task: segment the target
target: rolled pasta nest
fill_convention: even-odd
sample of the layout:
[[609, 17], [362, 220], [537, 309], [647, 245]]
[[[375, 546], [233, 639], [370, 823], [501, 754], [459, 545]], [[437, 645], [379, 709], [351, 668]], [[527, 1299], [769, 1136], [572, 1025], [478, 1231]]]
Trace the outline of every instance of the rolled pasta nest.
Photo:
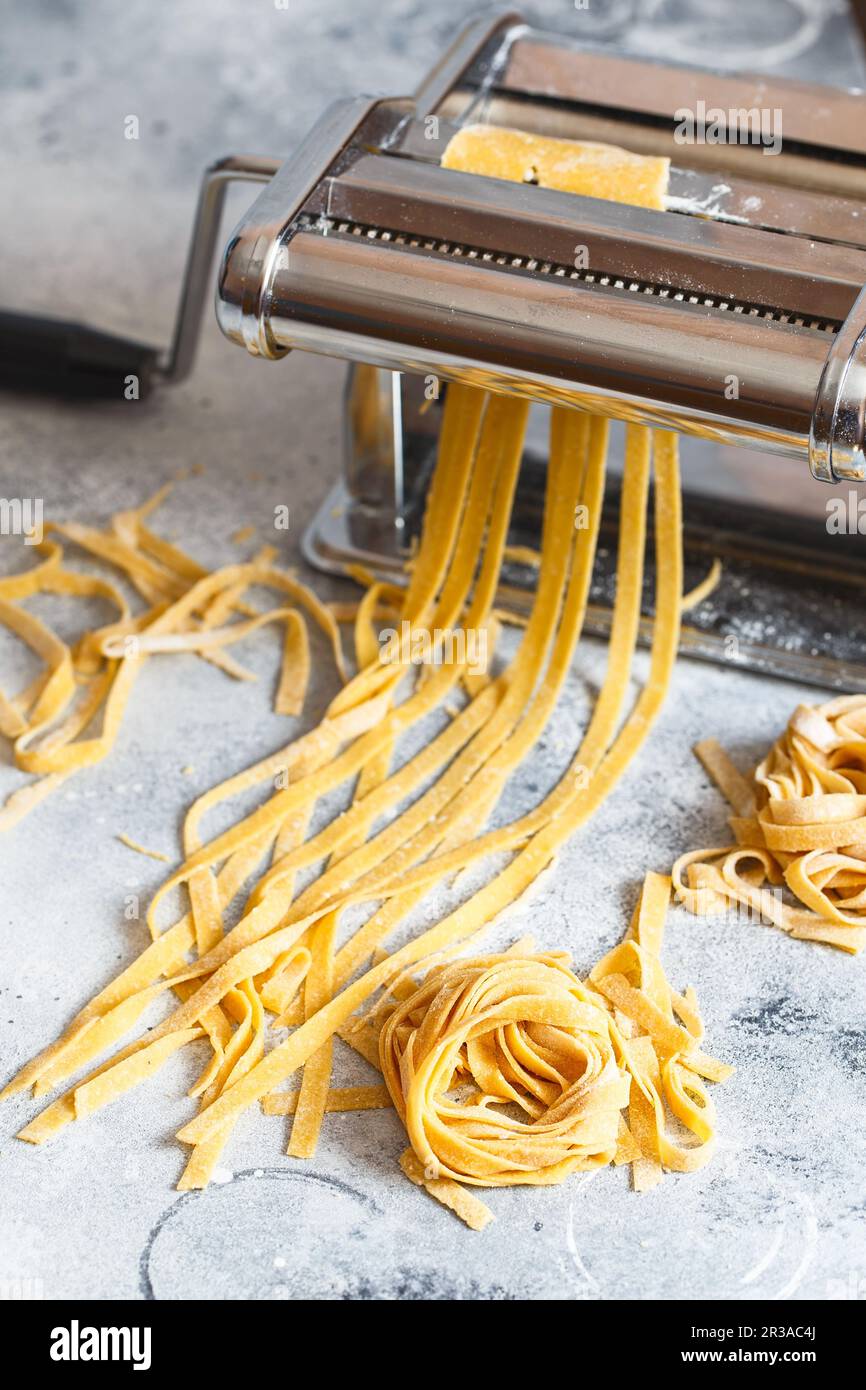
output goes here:
[[[463, 961], [433, 973], [409, 999], [394, 1010], [381, 1032], [380, 1055], [385, 1081], [417, 1157], [433, 1177], [446, 1176], [472, 1185], [555, 1184], [575, 1168], [607, 1164], [615, 1156], [620, 1112], [627, 1103], [631, 1079], [617, 1065], [604, 1008], [557, 957], [514, 958], [493, 956]], [[462, 1101], [451, 1097], [451, 1091], [468, 1083]]]
[[694, 914], [711, 916], [739, 906], [756, 919], [786, 931], [795, 938], [826, 943], [855, 955], [866, 945], [866, 695], [839, 697], [818, 706], [801, 705], [795, 710], [782, 736], [750, 776], [743, 776], [714, 739], [697, 745], [696, 753], [733, 808], [729, 821], [736, 844], [683, 854], [672, 869], [676, 895]]
[[[388, 1092], [411, 1142], [401, 1161], [407, 1175], [479, 1230], [493, 1214], [464, 1188], [558, 1184], [574, 1172], [631, 1162], [636, 1190], [646, 1190], [661, 1181], [663, 1169], [693, 1172], [709, 1160], [714, 1148], [715, 1108], [702, 1080], [723, 1081], [733, 1070], [699, 1049], [703, 1029], [692, 990], [680, 996], [669, 986], [659, 958], [671, 879], [651, 872], [647, 876], [625, 940], [601, 960], [584, 982], [572, 971], [567, 953], [529, 954], [533, 941], [524, 939], [504, 953], [432, 965], [419, 985], [409, 977], [397, 978], [381, 1001], [355, 1020], [343, 1036], [368, 1056], [376, 1055]], [[679, 1129], [676, 1139], [669, 1134], [670, 1121]]]

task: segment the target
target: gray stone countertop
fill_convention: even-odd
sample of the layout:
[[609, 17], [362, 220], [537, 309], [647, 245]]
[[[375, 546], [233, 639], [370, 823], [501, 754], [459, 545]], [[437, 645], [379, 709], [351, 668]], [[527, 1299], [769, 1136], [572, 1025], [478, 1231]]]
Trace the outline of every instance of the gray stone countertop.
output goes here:
[[[13, 1138], [37, 1106], [21, 1098], [0, 1108], [0, 1281], [8, 1292], [33, 1279], [47, 1297], [385, 1298], [864, 1297], [864, 1112], [866, 1093], [863, 962], [748, 922], [707, 923], [672, 909], [664, 959], [674, 986], [694, 985], [706, 1017], [708, 1049], [737, 1065], [735, 1077], [714, 1092], [721, 1146], [712, 1165], [638, 1198], [621, 1168], [550, 1188], [493, 1191], [494, 1225], [476, 1236], [406, 1182], [395, 1163], [404, 1141], [392, 1112], [330, 1115], [312, 1163], [285, 1157], [285, 1121], [251, 1113], [240, 1123], [213, 1185], [201, 1195], [174, 1192], [184, 1158], [172, 1135], [195, 1111], [185, 1092], [201, 1061], [179, 1054], [150, 1083], [39, 1150]], [[458, 0], [294, 1], [187, 0], [4, 2], [0, 41], [0, 281], [2, 305], [75, 317], [155, 342], [167, 341], [200, 168], [227, 149], [287, 153], [328, 101], [351, 90], [409, 90], [466, 15]], [[165, 868], [118, 843], [118, 830], [175, 858], [182, 813], [193, 795], [287, 740], [287, 724], [270, 711], [277, 642], [265, 631], [243, 649], [261, 680], [238, 685], [193, 657], [150, 661], [138, 682], [115, 750], [0, 841], [0, 1066], [3, 1078], [53, 1037], [81, 1004], [145, 944], [144, 924], [124, 919], [124, 900], [154, 890]], [[159, 523], [209, 566], [243, 555], [230, 537], [249, 522], [263, 539], [276, 504], [288, 504], [293, 522], [280, 558], [295, 560], [300, 533], [339, 469], [340, 365], [298, 355], [276, 365], [253, 361], [226, 343], [209, 320], [193, 378], [145, 405], [68, 406], [5, 398], [0, 413], [0, 495], [42, 496], [50, 516], [101, 521], [197, 463], [206, 470], [177, 483]], [[696, 739], [715, 734], [744, 766], [759, 757], [808, 690], [682, 660], [664, 713], [647, 748], [592, 823], [570, 843], [536, 895], [489, 938], [502, 943], [528, 928], [547, 946], [568, 947], [582, 972], [621, 936], [644, 871], [665, 870], [684, 849], [726, 841], [725, 808], [689, 751]], [[768, 60], [814, 78], [814, 34], [805, 3], [748, 7], [755, 21], [739, 47], [726, 7], [610, 4], [582, 13], [550, 0], [528, 14], [547, 27], [577, 34], [585, 21], [601, 39], [631, 50], [661, 52], [676, 33], [687, 58], [703, 48], [731, 67]], [[515, 806], [555, 772], [603, 672], [603, 648], [587, 640], [552, 730], [512, 791]], [[864, 71], [841, 5], [809, 5], [822, 18], [827, 80], [854, 82]], [[305, 718], [320, 715], [335, 686], [323, 656]], [[4, 689], [26, 677], [4, 637], [0, 658]], [[340, 1056], [340, 1077], [367, 1080], [363, 1064]], [[21, 784], [4, 750], [0, 795]], [[61, 603], [49, 612], [64, 631], [73, 631], [71, 613]], [[123, 120], [138, 115], [140, 140], [124, 140]], [[312, 576], [323, 593], [349, 591]]]

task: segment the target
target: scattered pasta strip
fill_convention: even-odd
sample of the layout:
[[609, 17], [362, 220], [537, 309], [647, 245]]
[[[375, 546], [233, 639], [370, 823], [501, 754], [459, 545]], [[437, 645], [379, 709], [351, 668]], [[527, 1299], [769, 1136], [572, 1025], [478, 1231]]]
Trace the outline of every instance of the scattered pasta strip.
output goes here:
[[[856, 955], [866, 944], [866, 696], [847, 696], [816, 706], [798, 706], [786, 729], [749, 779], [740, 773], [714, 739], [698, 745], [694, 750], [735, 813], [729, 819], [737, 844], [685, 854], [674, 865], [673, 876], [678, 898], [697, 915], [714, 915], [738, 903], [757, 919], [778, 927], [797, 938], [822, 942]], [[790, 891], [798, 907], [783, 900], [783, 885]]]
[[538, 569], [541, 560], [540, 553], [532, 547], [521, 545], [507, 545], [504, 554], [504, 558], [507, 563], [518, 564], [529, 568]]
[[732, 806], [736, 815], [740, 817], [749, 817], [755, 815], [755, 794], [749, 780], [741, 774], [715, 739], [707, 739], [695, 745], [694, 753]]
[[117, 835], [117, 839], [128, 848], [150, 858], [164, 862], [169, 862], [169, 856], [162, 852], [147, 849], [124, 832]]
[[[328, 1113], [334, 1113], [390, 1107], [392, 1103], [387, 1087], [383, 1085], [332, 1088], [328, 1091], [325, 1108]], [[262, 1098], [262, 1110], [267, 1115], [294, 1115], [297, 1109], [300, 1091], [276, 1092]]]
[[485, 1204], [459, 1184], [451, 1179], [426, 1174], [424, 1168], [411, 1148], [403, 1152], [399, 1160], [401, 1169], [410, 1181], [423, 1188], [440, 1203], [450, 1209], [471, 1229], [480, 1232], [494, 1219], [493, 1214]]
[[11, 829], [40, 803], [55, 792], [65, 779], [61, 774], [51, 774], [19, 789], [9, 795], [0, 810], [0, 832]]
[[709, 571], [703, 580], [683, 596], [682, 603], [682, 611], [690, 611], [704, 601], [717, 587], [721, 579], [722, 571], [722, 565], [720, 559], [715, 557]]
[[[25, 691], [11, 699], [0, 689], [0, 733], [12, 740], [15, 764], [42, 779], [13, 793], [0, 811], [0, 831], [9, 829], [51, 794], [65, 777], [104, 758], [113, 746], [142, 658], [156, 653], [195, 652], [237, 679], [255, 679], [224, 649], [274, 621], [285, 627], [282, 669], [274, 706], [277, 714], [301, 714], [310, 674], [310, 652], [305, 621], [296, 607], [277, 607], [258, 612], [246, 603], [245, 592], [254, 585], [272, 589], [298, 603], [327, 635], [341, 679], [347, 677], [337, 621], [330, 609], [291, 573], [273, 567], [274, 548], [265, 546], [250, 564], [229, 566], [212, 574], [144, 526], [144, 519], [164, 499], [166, 488], [138, 509], [116, 514], [105, 532], [73, 523], [52, 525], [51, 530], [126, 574], [150, 606], [135, 616], [113, 582], [65, 568], [63, 548], [51, 540], [36, 548], [48, 558], [34, 568], [0, 580], [0, 622], [30, 647], [46, 666], [42, 675]], [[85, 633], [72, 650], [21, 604], [41, 592], [107, 600], [120, 614], [112, 625]], [[101, 713], [103, 726], [98, 736], [85, 736]], [[241, 621], [228, 621], [241, 612]]]

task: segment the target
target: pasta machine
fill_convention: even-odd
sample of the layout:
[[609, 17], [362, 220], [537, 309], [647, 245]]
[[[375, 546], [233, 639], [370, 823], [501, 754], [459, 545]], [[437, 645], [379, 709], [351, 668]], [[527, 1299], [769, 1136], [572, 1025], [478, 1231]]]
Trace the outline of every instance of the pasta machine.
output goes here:
[[[866, 461], [866, 98], [859, 92], [634, 60], [538, 32], [511, 14], [470, 24], [410, 98], [345, 100], [329, 108], [286, 162], [234, 157], [208, 171], [201, 195], [173, 349], [147, 362], [155, 378], [176, 378], [189, 369], [216, 245], [223, 188], [233, 178], [267, 182], [227, 242], [217, 275], [216, 316], [226, 337], [259, 357], [277, 359], [298, 348], [347, 360], [343, 473], [304, 540], [311, 563], [337, 573], [352, 559], [387, 574], [400, 569], [419, 525], [446, 384], [456, 380], [529, 396], [537, 406], [570, 405], [682, 432], [696, 440], [687, 456], [686, 573], [697, 582], [715, 556], [722, 560], [722, 582], [688, 620], [682, 645], [691, 654], [828, 686], [866, 691], [866, 663], [859, 641], [866, 563], [858, 521]], [[615, 145], [672, 159], [667, 210], [654, 211], [446, 169], [440, 158], [455, 130], [471, 121]], [[530, 448], [520, 483], [514, 539], [531, 543], [537, 532], [543, 474], [542, 448]], [[615, 494], [605, 523], [589, 627], [605, 631], [612, 581]], [[830, 496], [845, 509], [845, 525], [828, 526]], [[532, 580], [524, 566], [508, 571], [518, 594]], [[715, 129], [699, 131], [695, 119], [710, 112]]]
[[[387, 573], [400, 565], [419, 520], [435, 446], [438, 383], [458, 380], [678, 430], [702, 441], [687, 480], [705, 482], [687, 501], [686, 555], [695, 580], [718, 555], [724, 581], [688, 624], [683, 645], [693, 653], [823, 684], [866, 689], [858, 648], [865, 568], [860, 530], [827, 534], [826, 494], [804, 472], [847, 492], [866, 476], [866, 102], [858, 93], [639, 62], [554, 39], [509, 15], [469, 26], [409, 100], [347, 101], [330, 109], [253, 205], [230, 240], [218, 274], [217, 317], [229, 339], [268, 359], [301, 348], [365, 364], [350, 372], [346, 398], [344, 472], [305, 540], [308, 559], [335, 572], [354, 559]], [[672, 158], [668, 211], [659, 212], [448, 170], [440, 158], [455, 130], [469, 121], [610, 144]], [[516, 513], [524, 542], [537, 534], [543, 466], [540, 448], [525, 463]], [[730, 120], [723, 140], [684, 140], [676, 122], [702, 106]], [[603, 548], [589, 624], [604, 632], [612, 583], [612, 548]], [[781, 150], [741, 137], [750, 113], [769, 114], [779, 127]], [[811, 505], [793, 512], [783, 499], [799, 492]], [[531, 578], [514, 567], [515, 588]]]

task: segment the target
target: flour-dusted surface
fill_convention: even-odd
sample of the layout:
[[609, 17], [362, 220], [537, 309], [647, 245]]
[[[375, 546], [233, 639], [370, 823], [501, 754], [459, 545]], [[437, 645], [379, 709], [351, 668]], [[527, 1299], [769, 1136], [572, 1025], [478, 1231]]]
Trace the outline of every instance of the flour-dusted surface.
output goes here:
[[[46, 1297], [333, 1298], [862, 1297], [866, 1288], [863, 1216], [866, 964], [749, 923], [706, 924], [676, 910], [670, 916], [665, 962], [672, 984], [696, 986], [712, 1051], [737, 1065], [735, 1078], [714, 1090], [722, 1146], [709, 1169], [637, 1198], [621, 1169], [552, 1189], [495, 1191], [488, 1198], [498, 1220], [477, 1236], [407, 1183], [395, 1164], [403, 1138], [391, 1112], [327, 1116], [318, 1156], [306, 1163], [285, 1158], [286, 1121], [249, 1113], [225, 1154], [219, 1181], [201, 1195], [174, 1192], [184, 1157], [171, 1136], [195, 1111], [185, 1095], [204, 1054], [179, 1054], [153, 1081], [40, 1150], [13, 1138], [38, 1106], [21, 1098], [0, 1108], [0, 1282], [39, 1280]], [[327, 101], [352, 89], [410, 89], [464, 17], [464, 5], [293, 0], [285, 12], [268, 2], [8, 3], [0, 62], [4, 109], [0, 277], [5, 305], [74, 316], [157, 342], [167, 340], [199, 168], [229, 148], [288, 153]], [[77, 778], [0, 843], [0, 1031], [3, 1079], [56, 1034], [79, 1006], [145, 944], [145, 926], [124, 914], [136, 894], [143, 907], [165, 868], [118, 843], [117, 832], [176, 857], [181, 816], [195, 794], [287, 740], [297, 725], [271, 714], [277, 638], [262, 632], [238, 653], [261, 674], [258, 684], [236, 684], [193, 657], [152, 660], [143, 673], [112, 757]], [[209, 320], [194, 378], [144, 405], [70, 407], [4, 400], [0, 427], [0, 494], [43, 497], [48, 515], [102, 520], [196, 463], [207, 471], [180, 482], [158, 521], [206, 564], [223, 563], [272, 538], [274, 506], [291, 508], [290, 536], [276, 536], [284, 563], [297, 560], [299, 535], [338, 469], [341, 372], [336, 364], [296, 356], [278, 364], [257, 363], [223, 341]], [[489, 939], [495, 944], [529, 928], [544, 946], [568, 946], [582, 971], [619, 938], [646, 868], [665, 870], [684, 848], [726, 842], [725, 808], [688, 750], [697, 738], [716, 734], [744, 766], [762, 753], [807, 690], [681, 661], [667, 709], [647, 749], [589, 828], [574, 839], [534, 897]], [[603, 673], [603, 647], [585, 642], [564, 709], [511, 792], [514, 810], [543, 790], [578, 736], [581, 716]], [[680, 5], [647, 6], [631, 44], [656, 50], [676, 19], [685, 57], [708, 39], [703, 5], [684, 23]], [[799, 4], [778, 2], [773, 9], [775, 58], [811, 76], [815, 41]], [[549, 0], [528, 17], [579, 34], [584, 23], [623, 43], [630, 4], [597, 5], [577, 14]], [[838, 6], [825, 6], [827, 68], [844, 81], [862, 76]], [[306, 719], [318, 717], [335, 687], [323, 646]], [[28, 677], [11, 641], [0, 646], [0, 679], [7, 690]], [[719, 62], [758, 64], [726, 20]], [[4, 746], [0, 794], [20, 784]], [[366, 1079], [362, 1062], [340, 1056], [345, 1080]], [[124, 141], [124, 117], [139, 115], [141, 139]], [[245, 549], [230, 540], [248, 522], [258, 530]], [[71, 634], [73, 614], [60, 604], [50, 616]], [[19, 553], [2, 541], [0, 568], [14, 567]], [[316, 577], [321, 592], [349, 592]]]

